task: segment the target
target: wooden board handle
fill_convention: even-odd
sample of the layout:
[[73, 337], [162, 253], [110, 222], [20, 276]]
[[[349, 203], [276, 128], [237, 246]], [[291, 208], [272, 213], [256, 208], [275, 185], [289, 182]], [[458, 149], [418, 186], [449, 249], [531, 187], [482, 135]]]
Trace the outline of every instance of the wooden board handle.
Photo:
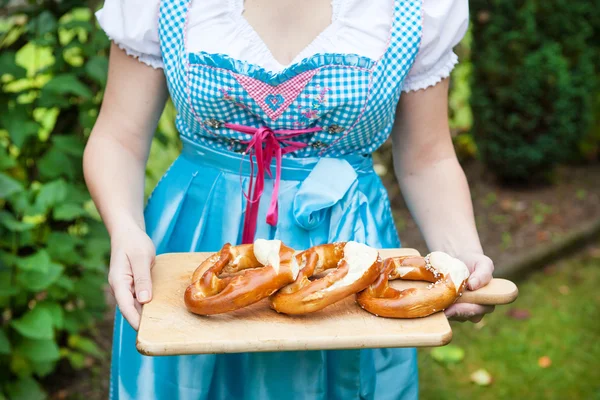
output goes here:
[[456, 302], [471, 303], [485, 305], [499, 305], [512, 303], [518, 297], [518, 288], [514, 283], [506, 279], [494, 278], [486, 286], [474, 291], [465, 290], [462, 296]]

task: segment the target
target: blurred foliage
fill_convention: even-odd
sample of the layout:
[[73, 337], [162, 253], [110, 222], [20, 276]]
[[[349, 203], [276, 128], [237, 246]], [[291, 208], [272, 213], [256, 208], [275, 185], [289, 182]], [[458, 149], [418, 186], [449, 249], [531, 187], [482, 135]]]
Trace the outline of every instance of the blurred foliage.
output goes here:
[[495, 174], [507, 180], [533, 180], [551, 172], [556, 164], [580, 158], [582, 149], [592, 154], [598, 143], [598, 134], [592, 134], [595, 97], [599, 89], [600, 42], [599, 40], [600, 0], [585, 2], [554, 0], [543, 2], [535, 0], [495, 0], [491, 1], [475, 0], [470, 5], [472, 14], [473, 46], [471, 57], [473, 65], [472, 85], [473, 133], [482, 159]]
[[0, 23], [0, 307], [2, 311], [0, 337], [0, 398], [35, 400], [45, 396], [37, 381], [53, 372], [59, 363], [67, 363], [76, 369], [86, 367], [102, 354], [94, 342], [81, 335], [93, 327], [95, 319], [101, 316], [105, 308], [104, 292], [107, 256], [109, 249], [107, 235], [84, 184], [81, 164], [84, 144], [96, 118], [106, 78], [108, 39], [95, 26], [90, 9], [81, 1], [46, 2], [22, 8], [19, 13], [2, 18]]
[[[0, 308], [2, 315], [0, 330], [0, 399], [35, 399], [45, 397], [38, 381], [52, 373], [59, 363], [68, 363], [74, 369], [82, 368], [103, 355], [92, 341], [82, 336], [105, 311], [104, 291], [109, 241], [97, 211], [85, 187], [81, 164], [85, 142], [96, 120], [107, 75], [109, 41], [96, 24], [87, 2], [68, 0], [59, 2], [49, 1], [26, 4], [18, 12], [0, 19]], [[151, 148], [152, 160], [148, 167], [146, 185], [148, 194], [179, 151], [173, 106], [168, 104]]]
[[471, 132], [473, 121], [472, 110], [470, 104], [471, 95], [470, 80], [473, 66], [470, 57], [472, 42], [472, 32], [470, 28], [455, 50], [460, 60], [451, 73], [449, 96], [449, 125], [452, 132], [454, 146], [459, 161], [463, 163], [473, 159], [477, 157], [477, 146], [474, 140]]

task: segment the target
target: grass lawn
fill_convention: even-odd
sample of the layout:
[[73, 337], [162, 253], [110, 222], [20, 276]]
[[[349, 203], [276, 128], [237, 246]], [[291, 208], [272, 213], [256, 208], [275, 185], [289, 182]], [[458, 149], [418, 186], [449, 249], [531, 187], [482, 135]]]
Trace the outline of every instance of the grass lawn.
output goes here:
[[[439, 362], [434, 359], [431, 348], [419, 351], [419, 359], [421, 398], [425, 400], [458, 399], [569, 399], [600, 399], [600, 246], [596, 246], [581, 256], [558, 263], [532, 275], [519, 283], [520, 295], [516, 302], [508, 306], [499, 307], [479, 325], [453, 323], [454, 338], [451, 344], [464, 350], [464, 358], [460, 359], [460, 354], [451, 362]], [[487, 371], [493, 380], [489, 385], [479, 385], [471, 382], [471, 374], [481, 369]]]

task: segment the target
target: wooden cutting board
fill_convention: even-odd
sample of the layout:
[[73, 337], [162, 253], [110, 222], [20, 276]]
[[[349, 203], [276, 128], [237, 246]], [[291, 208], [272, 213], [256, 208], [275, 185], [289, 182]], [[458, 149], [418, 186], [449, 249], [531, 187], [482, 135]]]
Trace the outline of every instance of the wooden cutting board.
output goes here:
[[[171, 253], [157, 256], [152, 272], [153, 286], [153, 300], [143, 308], [137, 340], [137, 350], [144, 355], [170, 355], [301, 350], [441, 346], [451, 341], [452, 333], [449, 323], [444, 314], [440, 312], [425, 318], [413, 319], [392, 319], [376, 317], [357, 306], [353, 296], [315, 313], [303, 316], [289, 316], [279, 314], [270, 309], [266, 300], [249, 307], [226, 314], [211, 316], [199, 316], [188, 312], [184, 305], [183, 296], [191, 275], [198, 265], [213, 253]], [[513, 302], [519, 292], [513, 282], [501, 279], [495, 279], [486, 287], [474, 292], [466, 291], [459, 301], [483, 304], [505, 304]], [[414, 249], [388, 249], [379, 251], [382, 257], [410, 255], [420, 255]], [[392, 285], [397, 288], [414, 287], [425, 282], [394, 281]]]

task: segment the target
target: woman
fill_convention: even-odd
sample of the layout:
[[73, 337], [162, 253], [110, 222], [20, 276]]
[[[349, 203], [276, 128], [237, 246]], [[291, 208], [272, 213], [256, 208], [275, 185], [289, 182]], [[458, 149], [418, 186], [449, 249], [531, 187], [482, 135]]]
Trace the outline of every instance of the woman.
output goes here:
[[[107, 0], [97, 17], [112, 41], [108, 82], [102, 108], [85, 152], [85, 173], [89, 188], [110, 233], [112, 247], [109, 280], [119, 306], [116, 314], [110, 396], [115, 399], [408, 399], [418, 397], [416, 349], [392, 349], [264, 353], [170, 357], [144, 357], [134, 349], [140, 306], [152, 300], [150, 267], [156, 252], [216, 251], [226, 242], [251, 242], [256, 238], [277, 238], [297, 250], [328, 242], [354, 240], [379, 248], [400, 246], [386, 193], [372, 166], [370, 154], [392, 135], [396, 174], [409, 206], [431, 250], [441, 250], [461, 258], [473, 271], [468, 286], [474, 290], [490, 281], [494, 265], [483, 253], [475, 227], [467, 182], [454, 153], [447, 121], [448, 76], [457, 59], [451, 49], [462, 38], [468, 23], [467, 2], [448, 0], [422, 3], [416, 0], [303, 0], [203, 0]], [[155, 189], [143, 212], [144, 172], [152, 136], [167, 97], [167, 89], [178, 111], [177, 122], [184, 150]], [[453, 319], [477, 321], [493, 309], [473, 304], [457, 304], [445, 311]]]

